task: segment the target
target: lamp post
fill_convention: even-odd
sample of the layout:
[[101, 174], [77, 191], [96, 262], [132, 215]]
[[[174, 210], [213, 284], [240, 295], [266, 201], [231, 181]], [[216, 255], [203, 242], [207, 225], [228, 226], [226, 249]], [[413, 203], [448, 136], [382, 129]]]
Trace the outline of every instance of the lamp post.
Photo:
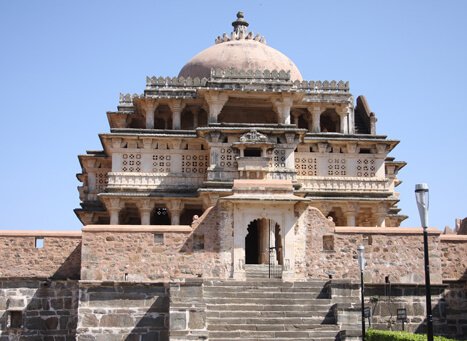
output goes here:
[[363, 273], [365, 266], [364, 251], [364, 247], [363, 245], [359, 245], [357, 249], [358, 257], [358, 262], [360, 271], [361, 287], [361, 320], [362, 336], [362, 340], [365, 341], [365, 316], [364, 307], [365, 309], [364, 300], [364, 284]]
[[429, 264], [428, 239], [428, 235], [427, 231], [428, 225], [429, 192], [428, 185], [424, 183], [420, 184], [416, 184], [415, 188], [415, 192], [416, 200], [420, 216], [421, 224], [423, 228], [424, 252], [425, 278], [426, 307], [427, 331], [427, 341], [433, 341], [433, 322], [432, 318], [431, 295], [430, 273]]

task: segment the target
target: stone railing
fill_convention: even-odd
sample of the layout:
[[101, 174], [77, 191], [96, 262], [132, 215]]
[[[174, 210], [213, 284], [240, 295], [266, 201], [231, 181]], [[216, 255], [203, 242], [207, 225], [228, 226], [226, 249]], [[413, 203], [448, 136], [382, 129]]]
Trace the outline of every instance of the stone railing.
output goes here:
[[202, 87], [206, 86], [207, 82], [207, 78], [202, 78], [194, 77], [196, 78], [186, 77], [188, 78], [180, 77], [157, 77], [153, 76], [151, 77], [146, 77], [146, 86], [149, 88], [158, 88], [181, 87]]
[[333, 81], [296, 81], [293, 83], [294, 87], [300, 90], [304, 90], [308, 92], [322, 93], [331, 92], [329, 93], [343, 92], [347, 93], [350, 89], [349, 82], [339, 81], [331, 80]]
[[188, 176], [182, 173], [178, 174], [158, 173], [140, 173], [118, 172], [110, 172], [108, 175], [108, 189], [145, 189], [150, 190], [157, 189], [180, 188], [184, 189], [189, 188], [197, 188], [202, 185], [203, 181], [205, 181], [205, 174], [197, 175], [191, 174]]
[[290, 81], [290, 70], [251, 70], [253, 69], [245, 70], [241, 70], [233, 68], [227, 69], [211, 69], [211, 79], [227, 79], [231, 80], [234, 79], [263, 80]]
[[302, 185], [302, 189], [307, 191], [324, 192], [376, 192], [381, 193], [389, 191], [388, 183], [386, 179], [375, 178], [337, 177], [297, 177], [297, 181]]
[[136, 94], [128, 94], [120, 93], [119, 98], [119, 103], [120, 105], [125, 104], [131, 105], [133, 104], [133, 100], [142, 96], [135, 93]]
[[[273, 86], [295, 91], [317, 94], [322, 93], [345, 94], [349, 93], [349, 82], [339, 81], [298, 81], [292, 82], [290, 78], [290, 70], [240, 70], [233, 68], [226, 69], [211, 69], [211, 73], [209, 78], [173, 77], [146, 77], [146, 90], [153, 90], [161, 91], [166, 95], [177, 95], [181, 91], [186, 95], [191, 95], [196, 89], [201, 87], [206, 88], [214, 87], [219, 88], [231, 87], [235, 84], [234, 88], [240, 90], [244, 89], [249, 90], [250, 88], [262, 91], [270, 91], [269, 87]], [[139, 98], [143, 95], [131, 94], [120, 94], [120, 104], [131, 104], [134, 98]]]

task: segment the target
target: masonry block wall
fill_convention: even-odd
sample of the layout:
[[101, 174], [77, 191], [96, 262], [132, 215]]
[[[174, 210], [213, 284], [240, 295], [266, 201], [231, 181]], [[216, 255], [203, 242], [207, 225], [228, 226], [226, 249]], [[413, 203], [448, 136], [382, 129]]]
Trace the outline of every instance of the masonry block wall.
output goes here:
[[207, 277], [226, 278], [230, 272], [230, 265], [220, 259], [220, 240], [218, 234], [221, 222], [218, 218], [219, 208], [215, 207], [203, 215], [193, 227], [187, 225], [173, 226], [135, 226], [89, 225], [83, 228], [83, 242], [81, 280], [110, 281], [158, 281], [165, 282], [176, 279], [199, 277]]
[[14, 277], [31, 278], [78, 279], [79, 278], [81, 262], [81, 232], [23, 231], [0, 231], [0, 278]]
[[103, 340], [107, 341], [128, 340], [157, 340], [161, 341], [168, 340], [169, 313], [169, 291], [167, 285], [159, 283], [131, 283], [127, 282], [97, 283], [82, 281], [80, 287], [79, 318], [77, 334], [77, 340], [88, 341]]
[[78, 316], [78, 302], [79, 298], [78, 287], [78, 281], [52, 281], [28, 279], [5, 279], [0, 281], [0, 340], [22, 340], [26, 341], [47, 340], [56, 341], [75, 340]]

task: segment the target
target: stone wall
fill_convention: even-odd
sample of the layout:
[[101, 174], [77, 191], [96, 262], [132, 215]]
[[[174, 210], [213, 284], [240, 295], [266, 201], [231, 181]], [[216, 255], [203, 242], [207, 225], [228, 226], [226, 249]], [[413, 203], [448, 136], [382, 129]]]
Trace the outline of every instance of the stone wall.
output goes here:
[[[309, 208], [305, 220], [307, 228], [306, 250], [307, 268], [308, 276], [314, 278], [324, 278], [328, 276], [337, 279], [349, 279], [358, 280], [360, 275], [357, 258], [357, 248], [360, 244], [365, 246], [365, 257], [366, 261], [365, 278], [366, 283], [384, 283], [387, 275], [393, 283], [424, 283], [423, 242], [422, 230], [414, 228], [393, 228], [331, 227], [329, 223], [313, 209]], [[429, 233], [431, 275], [432, 283], [442, 283], [442, 265], [440, 239], [440, 231], [430, 228]]]
[[75, 339], [78, 316], [78, 281], [57, 281], [22, 279], [0, 280], [0, 340], [14, 340], [35, 341], [39, 340], [56, 341], [66, 341]]
[[467, 235], [441, 235], [441, 241], [440, 245], [442, 269], [443, 280], [458, 280], [467, 281]]
[[[79, 279], [81, 256], [81, 232], [25, 231], [0, 231], [0, 278], [15, 277], [35, 278], [74, 279]], [[36, 247], [36, 238], [43, 238], [43, 247], [39, 248]]]
[[113, 281], [161, 281], [166, 282], [172, 279], [178, 279], [198, 277], [209, 277], [224, 278], [230, 274], [230, 265], [220, 259], [219, 253], [220, 247], [220, 241], [218, 233], [222, 221], [219, 217], [219, 208], [215, 207], [205, 213], [193, 227], [189, 226], [125, 226], [121, 225], [115, 226], [89, 225], [83, 228], [83, 243], [81, 277], [84, 280]]
[[333, 270], [324, 265], [328, 263], [326, 257], [327, 253], [323, 249], [323, 236], [334, 235], [334, 223], [324, 217], [324, 215], [318, 209], [308, 206], [305, 210], [299, 203], [295, 209], [296, 213], [299, 217], [295, 229], [297, 248], [295, 254], [297, 254], [295, 268], [296, 266], [297, 277], [307, 278], [305, 277], [326, 279], [329, 278], [328, 272]]
[[166, 285], [159, 283], [138, 283], [122, 282], [105, 283], [81, 281], [80, 288], [79, 317], [77, 335], [77, 341], [119, 341], [123, 340], [142, 341], [156, 340], [161, 341], [168, 340], [169, 310], [169, 291]]

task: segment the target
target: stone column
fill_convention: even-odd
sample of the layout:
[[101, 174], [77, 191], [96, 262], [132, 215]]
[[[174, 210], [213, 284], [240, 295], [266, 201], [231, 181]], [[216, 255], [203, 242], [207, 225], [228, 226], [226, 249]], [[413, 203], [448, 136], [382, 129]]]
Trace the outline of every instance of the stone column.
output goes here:
[[293, 102], [293, 98], [290, 96], [285, 96], [279, 99], [273, 99], [273, 105], [274, 109], [278, 115], [278, 119], [279, 123], [290, 124], [290, 112]]
[[141, 106], [145, 113], [146, 123], [146, 128], [149, 129], [154, 129], [154, 119], [155, 111], [158, 107], [158, 103], [155, 101], [151, 99], [145, 99], [145, 100], [141, 102]]
[[212, 92], [207, 92], [205, 95], [205, 99], [209, 107], [208, 123], [217, 123], [217, 118], [228, 99], [228, 95], [221, 93], [217, 91], [210, 91]]
[[346, 222], [347, 226], [356, 226], [356, 219], [358, 208], [359, 210], [358, 204], [354, 203], [348, 203], [346, 209]]
[[201, 108], [196, 107], [192, 107], [191, 110], [193, 117], [193, 129], [196, 129], [198, 126], [198, 120], [200, 109]]
[[312, 123], [311, 132], [314, 133], [319, 133], [320, 131], [320, 123], [321, 107], [309, 107], [307, 108], [310, 113], [312, 117]]
[[274, 265], [278, 265], [277, 258], [277, 254], [278, 250], [274, 249], [270, 252], [269, 253], [269, 248], [271, 247], [275, 247], [276, 245], [275, 224], [273, 227], [274, 222], [268, 219], [267, 221], [266, 219], [266, 231], [267, 231], [269, 235], [268, 246], [268, 255], [270, 264]]
[[180, 215], [183, 208], [183, 203], [179, 200], [173, 200], [168, 203], [168, 208], [170, 213], [171, 219], [171, 225], [179, 225], [180, 223]]
[[340, 118], [340, 132], [343, 133], [348, 133], [348, 121], [349, 111], [347, 106], [345, 107], [341, 107], [337, 109], [337, 112]]
[[181, 113], [184, 108], [186, 104], [187, 103], [183, 103], [181, 100], [173, 100], [169, 102], [170, 111], [171, 109], [172, 113], [172, 128], [173, 130], [177, 130], [181, 129]]
[[376, 225], [378, 227], [386, 227], [385, 220], [387, 212], [387, 207], [384, 205], [382, 206], [377, 207], [375, 215]]
[[140, 212], [141, 218], [141, 225], [150, 225], [150, 216], [152, 208], [151, 203], [149, 200], [144, 200], [138, 204], [138, 208]]
[[111, 198], [106, 204], [107, 207], [110, 215], [110, 225], [118, 225], [119, 223], [119, 213], [122, 207], [122, 203], [121, 203], [119, 198]]
[[258, 231], [260, 238], [259, 249], [260, 253], [259, 258], [259, 263], [262, 264], [266, 264], [268, 263], [269, 251], [269, 235], [267, 220], [265, 219], [261, 219], [258, 223]]

